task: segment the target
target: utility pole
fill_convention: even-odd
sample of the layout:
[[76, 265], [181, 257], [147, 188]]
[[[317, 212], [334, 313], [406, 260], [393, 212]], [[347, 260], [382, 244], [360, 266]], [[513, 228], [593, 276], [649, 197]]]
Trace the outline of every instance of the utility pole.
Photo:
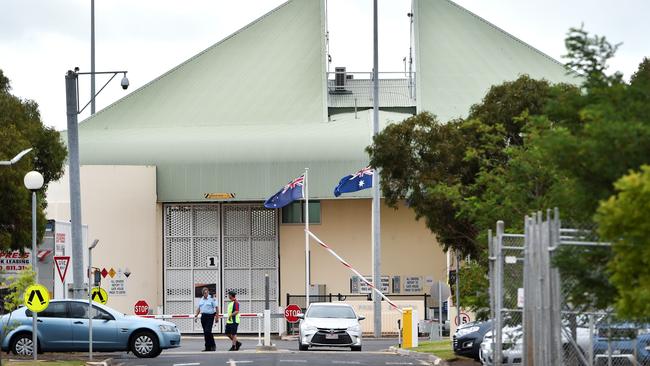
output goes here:
[[90, 91], [91, 101], [91, 115], [95, 113], [96, 110], [95, 105], [95, 26], [94, 7], [95, 1], [91, 0], [91, 61], [90, 65], [91, 73], [90, 75], [91, 79], [91, 87]]
[[[380, 189], [380, 177], [378, 169], [375, 168], [373, 174], [372, 199], [372, 267], [373, 284], [381, 291], [382, 290], [381, 273], [381, 244], [380, 221], [380, 206], [381, 202]], [[374, 138], [379, 132], [379, 92], [378, 69], [378, 9], [377, 0], [373, 0], [373, 21], [374, 25], [373, 30], [373, 128], [372, 134]], [[381, 297], [377, 293], [373, 293], [374, 325], [374, 336], [378, 339], [381, 335]]]
[[73, 299], [79, 299], [83, 298], [84, 267], [83, 258], [81, 208], [80, 179], [78, 124], [77, 85], [77, 75], [76, 71], [69, 70], [65, 76], [66, 88], [66, 99], [68, 138], [69, 166], [70, 204], [73, 277]]

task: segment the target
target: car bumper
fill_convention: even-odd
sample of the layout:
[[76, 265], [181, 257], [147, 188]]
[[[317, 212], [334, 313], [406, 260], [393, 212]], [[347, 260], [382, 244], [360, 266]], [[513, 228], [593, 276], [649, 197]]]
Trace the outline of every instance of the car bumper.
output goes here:
[[453, 346], [453, 350], [455, 355], [461, 356], [470, 357], [478, 360], [481, 346], [482, 339], [478, 339], [475, 337], [464, 337], [456, 338], [454, 335]]
[[349, 331], [339, 332], [332, 334], [328, 332], [320, 331], [301, 334], [300, 340], [303, 345], [314, 346], [340, 347], [361, 346], [362, 342], [362, 337], [361, 333]]
[[163, 349], [180, 347], [181, 341], [181, 335], [180, 333], [170, 332], [162, 332], [162, 336], [160, 338], [160, 347]]

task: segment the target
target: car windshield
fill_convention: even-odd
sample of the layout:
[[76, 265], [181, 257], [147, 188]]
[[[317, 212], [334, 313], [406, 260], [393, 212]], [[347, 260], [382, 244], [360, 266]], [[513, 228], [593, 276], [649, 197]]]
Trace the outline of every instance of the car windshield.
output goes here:
[[356, 317], [354, 312], [351, 307], [344, 306], [313, 306], [309, 308], [306, 317], [311, 318], [332, 318], [355, 319]]

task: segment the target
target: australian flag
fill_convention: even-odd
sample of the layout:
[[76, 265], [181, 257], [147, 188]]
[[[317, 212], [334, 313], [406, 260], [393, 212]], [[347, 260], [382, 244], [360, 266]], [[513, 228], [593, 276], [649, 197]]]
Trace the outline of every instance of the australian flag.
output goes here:
[[264, 206], [267, 208], [281, 208], [289, 204], [294, 201], [299, 199], [304, 198], [303, 192], [304, 180], [304, 174], [299, 177], [293, 180], [286, 185], [282, 189], [272, 196], [265, 201]]
[[337, 197], [344, 193], [354, 192], [372, 187], [374, 169], [370, 167], [367, 167], [351, 175], [346, 176], [341, 179], [339, 183], [334, 190], [334, 195]]

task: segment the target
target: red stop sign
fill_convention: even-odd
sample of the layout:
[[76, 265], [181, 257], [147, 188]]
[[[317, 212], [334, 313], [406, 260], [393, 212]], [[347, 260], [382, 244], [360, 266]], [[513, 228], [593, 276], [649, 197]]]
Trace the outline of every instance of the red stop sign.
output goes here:
[[148, 303], [144, 300], [140, 300], [135, 303], [134, 308], [134, 313], [137, 315], [147, 315], [148, 313], [149, 307]]
[[289, 304], [285, 309], [284, 314], [286, 320], [290, 323], [295, 323], [299, 321], [298, 315], [302, 313], [301, 308], [297, 305], [293, 304]]

